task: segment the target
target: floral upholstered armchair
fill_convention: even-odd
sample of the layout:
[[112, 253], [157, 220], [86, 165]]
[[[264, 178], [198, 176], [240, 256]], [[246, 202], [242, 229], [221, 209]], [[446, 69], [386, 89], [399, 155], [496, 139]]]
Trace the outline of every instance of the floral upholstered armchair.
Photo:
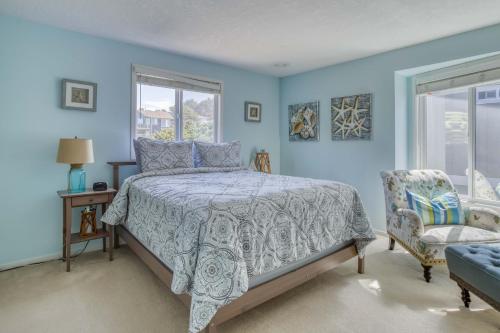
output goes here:
[[396, 241], [419, 260], [424, 270], [424, 278], [428, 283], [432, 277], [430, 271], [433, 265], [446, 264], [444, 249], [447, 245], [454, 244], [483, 243], [500, 243], [500, 214], [488, 208], [468, 207], [464, 209], [465, 217], [465, 225], [450, 224], [444, 225], [424, 225], [419, 215], [413, 210], [409, 209], [406, 193], [407, 190], [425, 197], [430, 198], [449, 192], [456, 192], [449, 178], [444, 172], [437, 170], [398, 170], [381, 172], [385, 195], [386, 209], [387, 231], [390, 238], [389, 249], [392, 250]]

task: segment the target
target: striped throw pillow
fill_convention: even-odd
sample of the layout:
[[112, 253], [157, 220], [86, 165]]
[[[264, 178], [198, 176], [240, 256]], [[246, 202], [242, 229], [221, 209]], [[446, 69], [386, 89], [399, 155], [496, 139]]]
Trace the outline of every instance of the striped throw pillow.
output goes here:
[[452, 192], [448, 192], [433, 198], [429, 199], [415, 193], [406, 190], [406, 192], [409, 208], [417, 212], [417, 213], [421, 218], [424, 225], [443, 225], [452, 224], [457, 225], [466, 223], [458, 196]]

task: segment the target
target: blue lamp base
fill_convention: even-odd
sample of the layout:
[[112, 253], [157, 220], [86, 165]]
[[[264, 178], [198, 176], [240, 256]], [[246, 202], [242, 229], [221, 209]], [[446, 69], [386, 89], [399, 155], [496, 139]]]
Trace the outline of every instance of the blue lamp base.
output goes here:
[[82, 164], [72, 164], [68, 174], [68, 192], [71, 193], [76, 193], [85, 192], [86, 188], [86, 173], [84, 169]]

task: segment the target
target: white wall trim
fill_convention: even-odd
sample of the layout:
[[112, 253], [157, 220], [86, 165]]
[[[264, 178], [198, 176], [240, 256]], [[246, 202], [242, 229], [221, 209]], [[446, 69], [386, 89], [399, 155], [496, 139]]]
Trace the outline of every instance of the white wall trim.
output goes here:
[[[19, 268], [25, 266], [33, 264], [42, 263], [55, 260], [58, 260], [62, 258], [62, 250], [57, 252], [35, 257], [28, 258], [0, 264], [0, 272], [3, 271], [15, 268]], [[98, 251], [102, 251], [102, 242], [98, 240], [96, 241], [91, 241], [84, 252], [85, 253], [93, 252]], [[79, 253], [82, 249], [77, 249], [73, 251], [73, 255]], [[124, 241], [119, 241], [121, 245]]]
[[61, 255], [60, 250], [59, 252], [42, 256], [25, 259], [20, 260], [7, 263], [3, 264], [0, 265], [0, 272], [2, 271], [25, 266], [37, 263], [40, 263], [54, 260], [62, 258], [61, 257]]
[[388, 237], [388, 235], [386, 231], [387, 230], [373, 229], [374, 233], [377, 235], [385, 237]]

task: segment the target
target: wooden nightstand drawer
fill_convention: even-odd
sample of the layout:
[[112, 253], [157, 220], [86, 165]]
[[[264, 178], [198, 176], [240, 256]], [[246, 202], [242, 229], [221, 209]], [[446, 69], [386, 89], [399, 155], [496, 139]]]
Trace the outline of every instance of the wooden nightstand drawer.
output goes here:
[[108, 196], [108, 194], [98, 194], [100, 195], [93, 194], [95, 195], [88, 196], [74, 197], [70, 200], [72, 200], [72, 205], [73, 207], [80, 206], [90, 205], [102, 203], [106, 203], [109, 201]]

